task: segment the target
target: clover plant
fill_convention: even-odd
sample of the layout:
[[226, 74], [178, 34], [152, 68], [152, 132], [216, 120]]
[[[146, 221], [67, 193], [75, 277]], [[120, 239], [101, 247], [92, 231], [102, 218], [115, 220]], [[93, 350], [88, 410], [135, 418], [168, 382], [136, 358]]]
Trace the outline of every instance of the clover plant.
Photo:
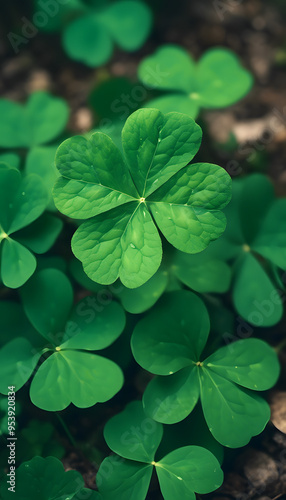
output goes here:
[[232, 293], [234, 305], [240, 315], [253, 325], [266, 327], [273, 325], [281, 319], [283, 312], [283, 299], [280, 295], [274, 278], [273, 269], [278, 268], [286, 270], [286, 234], [284, 230], [284, 226], [286, 219], [286, 199], [276, 199], [273, 186], [270, 180], [261, 174], [253, 174], [246, 177], [233, 181], [233, 197], [227, 211], [228, 222], [226, 231], [221, 240], [209, 248], [210, 253], [218, 259], [233, 262], [233, 289]]
[[139, 66], [138, 73], [139, 78], [145, 86], [165, 91], [163, 95], [148, 102], [146, 106], [160, 109], [163, 113], [175, 111], [185, 113], [194, 118], [198, 115], [200, 108], [222, 108], [233, 104], [246, 95], [252, 87], [253, 79], [251, 74], [242, 67], [235, 53], [225, 48], [214, 48], [207, 50], [196, 64], [187, 50], [175, 45], [165, 45], [157, 50], [154, 54], [145, 58]]
[[[138, 0], [124, 0], [112, 2], [104, 2], [103, 5], [93, 5], [89, 6], [78, 0], [73, 0], [71, 3], [58, 9], [57, 15], [52, 16], [52, 20], [46, 24], [46, 31], [62, 30], [62, 40], [63, 46], [68, 56], [89, 66], [96, 67], [106, 63], [111, 58], [113, 51], [115, 45], [127, 52], [131, 52], [137, 50], [143, 45], [149, 34], [152, 26], [152, 16], [150, 8], [143, 2]], [[41, 2], [39, 1], [35, 6], [39, 6]]]
[[64, 100], [42, 91], [37, 91], [30, 95], [26, 103], [22, 104], [6, 99], [0, 99], [0, 147], [7, 148], [29, 148], [48, 143], [57, 137], [64, 129], [67, 123], [69, 112], [69, 108]]
[[205, 419], [212, 434], [223, 446], [234, 447], [243, 446], [249, 442], [250, 438], [262, 432], [270, 417], [270, 410], [267, 402], [253, 391], [265, 391], [276, 383], [279, 373], [279, 363], [274, 350], [261, 340], [250, 338], [226, 345], [206, 357], [204, 351], [209, 334], [210, 324], [207, 310], [202, 300], [190, 291], [177, 291], [165, 295], [149, 314], [137, 323], [132, 336], [131, 344], [134, 357], [142, 367], [158, 376], [149, 383], [143, 397], [143, 403], [146, 414], [158, 421], [169, 424], [179, 422], [188, 416], [200, 398]]
[[98, 488], [104, 500], [114, 499], [115, 490], [117, 500], [124, 500], [129, 497], [138, 500], [145, 500], [149, 487], [153, 470], [155, 468], [164, 500], [176, 500], [184, 498], [195, 499], [195, 492], [203, 494], [208, 493], [216, 489], [222, 484], [223, 474], [218, 461], [209, 450], [196, 446], [186, 446], [174, 450], [159, 460], [154, 459], [163, 435], [163, 426], [149, 418], [144, 413], [142, 405], [139, 401], [135, 401], [126, 406], [125, 410], [110, 419], [104, 429], [104, 436], [108, 445], [118, 456], [111, 455], [102, 462], [96, 477]]
[[225, 229], [226, 219], [221, 211], [231, 198], [231, 180], [227, 173], [219, 166], [207, 163], [197, 163], [188, 165], [198, 150], [201, 142], [201, 128], [187, 115], [175, 113], [164, 115], [159, 110], [139, 109], [128, 118], [122, 132], [123, 157], [109, 137], [101, 133], [95, 133], [89, 141], [80, 136], [70, 138], [62, 143], [57, 152], [56, 165], [61, 175], [55, 185], [54, 196], [56, 207], [64, 214], [77, 219], [90, 219], [80, 225], [72, 238], [72, 249], [76, 257], [82, 261], [85, 272], [93, 280], [102, 284], [111, 284], [119, 277], [124, 285], [130, 288], [139, 287], [154, 275], [160, 265], [162, 257], [162, 243], [156, 225], [171, 244], [180, 250], [189, 253], [197, 253], [207, 247], [210, 241], [219, 237]]
[[231, 278], [231, 268], [217, 256], [213, 256], [207, 248], [205, 251], [193, 255], [184, 253], [177, 250], [168, 255], [156, 273], [145, 283], [135, 289], [130, 289], [119, 283], [114, 286], [107, 287], [99, 284], [89, 279], [83, 270], [82, 265], [77, 259], [73, 259], [70, 263], [70, 271], [75, 280], [84, 288], [96, 293], [104, 293], [114, 295], [122, 304], [125, 310], [133, 314], [138, 314], [147, 310], [152, 307], [166, 290], [181, 289], [184, 285], [200, 293], [221, 293], [225, 292], [229, 289]]
[[1, 499], [6, 500], [12, 498], [15, 500], [38, 500], [42, 499], [49, 500], [79, 500], [83, 499], [90, 500], [102, 500], [98, 492], [84, 488], [84, 480], [79, 472], [72, 470], [65, 472], [63, 465], [57, 458], [53, 457], [43, 458], [39, 456], [35, 456], [32, 460], [23, 463], [16, 470], [16, 486], [15, 491], [9, 491], [7, 486], [8, 475], [3, 477], [0, 484]]
[[107, 305], [100, 314], [95, 314], [93, 310], [84, 303], [80, 303], [72, 309], [73, 293], [70, 282], [62, 272], [55, 269], [43, 269], [32, 278], [21, 290], [21, 294], [25, 311], [34, 328], [29, 337], [18, 335], [0, 349], [0, 392], [7, 395], [7, 387], [12, 384], [19, 390], [31, 377], [41, 357], [45, 358], [33, 377], [30, 389], [31, 400], [36, 406], [49, 411], [58, 411], [64, 409], [71, 403], [78, 407], [85, 408], [112, 398], [123, 386], [123, 375], [121, 369], [111, 360], [90, 352], [104, 349], [117, 339], [123, 330], [125, 323], [124, 313], [120, 305], [114, 302]]
[[43, 214], [48, 202], [48, 194], [40, 177], [33, 174], [24, 176], [16, 169], [10, 167], [4, 163], [0, 163], [0, 187], [1, 193], [0, 200], [0, 237], [1, 259], [1, 278], [4, 285], [11, 288], [17, 288], [24, 284], [36, 270], [36, 259], [32, 252], [39, 254], [45, 253], [54, 243], [62, 228], [61, 220], [47, 213]]

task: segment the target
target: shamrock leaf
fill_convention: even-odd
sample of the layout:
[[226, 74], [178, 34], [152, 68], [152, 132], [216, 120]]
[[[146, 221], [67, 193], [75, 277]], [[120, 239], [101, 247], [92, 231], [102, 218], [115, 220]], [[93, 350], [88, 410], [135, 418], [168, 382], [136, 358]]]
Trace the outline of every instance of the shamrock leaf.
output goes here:
[[0, 163], [6, 163], [8, 166], [13, 167], [17, 169], [19, 169], [20, 165], [20, 157], [18, 154], [12, 153], [4, 153], [0, 155]]
[[62, 39], [64, 48], [71, 58], [82, 62], [89, 66], [94, 67], [99, 66], [107, 62], [112, 55], [114, 43], [126, 51], [134, 51], [138, 49], [142, 46], [149, 34], [152, 23], [152, 18], [150, 9], [143, 2], [129, 0], [112, 3], [101, 9], [91, 9], [71, 22], [64, 30]]
[[16, 487], [9, 491], [9, 477], [5, 475], [2, 479], [0, 489], [2, 499], [5, 500], [12, 498], [16, 500], [37, 500], [41, 498], [48, 500], [76, 500], [82, 498], [87, 498], [90, 500], [100, 500], [100, 495], [96, 492], [90, 490], [90, 496], [81, 496], [84, 490], [84, 482], [82, 476], [77, 471], [71, 470], [65, 472], [63, 465], [57, 458], [53, 457], [43, 458], [36, 455], [32, 460], [22, 463], [16, 471]]
[[36, 372], [30, 387], [30, 396], [33, 403], [40, 408], [51, 411], [60, 411], [72, 403], [79, 407], [87, 407], [110, 399], [121, 389], [123, 382], [123, 375], [121, 370], [114, 362], [90, 352], [106, 348], [118, 338], [124, 328], [125, 322], [124, 312], [118, 304], [112, 302], [105, 306], [101, 312], [96, 314], [91, 296], [82, 301], [72, 310], [73, 295], [71, 286], [67, 278], [61, 271], [54, 269], [42, 269], [20, 290], [26, 314], [34, 327], [42, 337], [42, 344], [36, 347], [27, 338], [19, 337], [12, 340], [0, 350], [0, 393], [7, 394], [8, 385], [15, 385], [17, 391], [25, 384], [32, 374], [41, 356], [45, 354], [45, 359]]
[[16, 169], [0, 163], [0, 180], [1, 190], [0, 213], [0, 246], [2, 250], [1, 259], [1, 277], [5, 286], [12, 288], [17, 288], [23, 285], [35, 271], [36, 265], [36, 259], [31, 251], [37, 253], [44, 253], [53, 245], [62, 228], [62, 221], [48, 214], [41, 215], [45, 210], [48, 200], [47, 192], [39, 176], [33, 175], [28, 175], [22, 178], [21, 173]]
[[138, 74], [141, 81], [149, 87], [171, 92], [148, 102], [147, 107], [157, 108], [164, 112], [176, 111], [185, 113], [195, 118], [201, 108], [220, 108], [228, 106], [236, 102], [247, 94], [252, 86], [253, 80], [251, 74], [241, 66], [237, 56], [229, 50], [222, 48], [213, 48], [204, 53], [199, 62], [195, 63], [186, 50], [176, 45], [165, 45], [157, 50], [155, 54], [144, 59], [139, 66]]
[[229, 289], [231, 280], [231, 269], [229, 265], [210, 252], [210, 246], [206, 249], [198, 254], [191, 255], [177, 251], [174, 256], [171, 270], [178, 279], [181, 282], [188, 287], [200, 293], [224, 293]]
[[40, 91], [32, 93], [25, 105], [4, 99], [0, 99], [0, 146], [7, 148], [16, 148], [23, 147], [27, 148], [49, 142], [60, 134], [65, 127], [68, 119], [69, 110], [65, 101], [59, 98], [52, 96], [45, 92]]
[[143, 404], [147, 414], [158, 421], [169, 424], [179, 422], [188, 416], [200, 399], [207, 424], [214, 437], [224, 446], [239, 447], [248, 443], [251, 437], [262, 432], [270, 416], [270, 411], [266, 401], [252, 391], [264, 391], [274, 385], [279, 375], [279, 364], [275, 352], [263, 341], [256, 339], [240, 340], [219, 349], [205, 359], [202, 355], [209, 333], [209, 316], [203, 303], [193, 292], [179, 291], [166, 294], [149, 315], [137, 323], [132, 336], [131, 345], [134, 357], [142, 367], [157, 375], [148, 385], [143, 398]]
[[91, 219], [81, 224], [72, 239], [72, 248], [76, 257], [83, 262], [84, 269], [89, 278], [101, 284], [111, 284], [119, 277], [124, 285], [130, 288], [138, 287], [150, 279], [158, 269], [162, 258], [162, 245], [155, 222], [166, 238], [173, 246], [187, 253], [197, 253], [207, 247], [210, 241], [219, 237], [224, 230], [226, 222], [221, 209], [229, 202], [231, 188], [229, 175], [217, 165], [199, 163], [186, 166], [196, 154], [201, 141], [201, 129], [191, 118], [173, 112], [165, 116], [157, 110], [144, 109], [133, 113], [127, 120], [122, 132], [124, 158], [110, 139], [102, 133], [95, 133], [88, 142], [84, 137], [74, 137], [61, 144], [56, 155], [56, 164], [61, 176], [56, 183], [54, 190], [55, 204], [60, 211], [69, 216], [79, 219]]
[[52, 195], [52, 189], [55, 182], [58, 176], [58, 170], [56, 169], [54, 161], [57, 148], [57, 146], [41, 146], [33, 148], [28, 152], [26, 160], [25, 169], [25, 174], [35, 174], [39, 175], [42, 179], [48, 192], [49, 196], [49, 200], [48, 204], [47, 209], [51, 211], [56, 211]]
[[221, 260], [233, 262], [233, 300], [238, 313], [249, 322], [257, 326], [270, 326], [276, 323], [281, 319], [283, 311], [282, 300], [269, 272], [269, 263], [286, 271], [286, 236], [283, 228], [286, 220], [286, 200], [275, 198], [273, 186], [267, 177], [260, 174], [253, 174], [245, 178], [236, 180], [233, 184], [233, 199], [227, 211], [228, 224], [226, 232], [221, 241], [211, 245], [209, 249], [213, 255]]
[[[124, 411], [109, 420], [104, 429], [104, 437], [111, 450], [121, 456], [110, 456], [103, 461], [97, 474], [96, 479], [99, 490], [105, 500], [113, 499], [116, 490], [116, 500], [124, 500], [128, 497], [138, 500], [145, 500], [148, 491], [152, 473], [155, 466], [164, 500], [176, 500], [180, 498], [188, 498], [195, 499], [195, 492], [202, 493], [208, 493], [219, 487], [223, 479], [223, 475], [217, 460], [208, 450], [197, 446], [186, 446], [173, 451], [159, 461], [155, 461], [155, 455], [161, 441], [163, 433], [163, 426], [145, 415], [140, 401], [135, 401], [127, 405]], [[105, 474], [107, 469], [110, 474]]]
[[101, 297], [115, 296], [121, 303], [126, 311], [135, 314], [139, 314], [151, 308], [166, 290], [173, 289], [175, 283], [178, 290], [185, 285], [194, 290], [201, 293], [223, 293], [229, 289], [231, 277], [231, 270], [228, 264], [211, 254], [208, 248], [201, 253], [192, 255], [183, 253], [177, 250], [173, 255], [167, 255], [168, 267], [163, 263], [155, 274], [145, 283], [135, 289], [131, 289], [124, 286], [120, 283], [106, 287], [95, 282], [88, 278], [83, 270], [81, 262], [76, 259], [70, 260], [70, 271], [75, 280], [84, 288], [95, 293], [99, 293]]

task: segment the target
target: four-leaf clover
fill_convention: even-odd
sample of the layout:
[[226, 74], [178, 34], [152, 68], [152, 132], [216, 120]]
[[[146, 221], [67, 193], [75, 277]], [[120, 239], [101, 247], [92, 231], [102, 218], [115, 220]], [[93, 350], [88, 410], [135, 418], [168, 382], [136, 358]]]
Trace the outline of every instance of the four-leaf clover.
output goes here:
[[83, 408], [111, 399], [123, 386], [123, 375], [121, 369], [113, 361], [90, 352], [106, 348], [118, 338], [125, 326], [125, 314], [119, 303], [110, 302], [100, 313], [95, 313], [92, 298], [84, 299], [71, 310], [73, 299], [73, 294], [70, 282], [62, 272], [54, 269], [44, 269], [31, 278], [21, 291], [25, 312], [36, 331], [32, 339], [21, 337], [14, 338], [0, 350], [0, 393], [7, 394], [8, 385], [14, 385], [18, 391], [29, 379], [42, 356], [46, 358], [35, 374], [30, 387], [30, 396], [33, 403], [42, 409], [50, 411], [58, 411], [64, 409], [71, 403], [78, 407]]
[[270, 410], [266, 401], [254, 392], [267, 390], [276, 383], [279, 373], [279, 364], [275, 351], [263, 341], [253, 338], [238, 341], [220, 348], [205, 359], [203, 352], [208, 338], [210, 325], [208, 313], [201, 299], [191, 292], [185, 291], [167, 293], [148, 315], [137, 323], [132, 336], [131, 345], [135, 359], [145, 369], [157, 375], [148, 385], [143, 397], [144, 409], [149, 416], [160, 422], [170, 424], [178, 422], [187, 417], [200, 399], [207, 424], [212, 434], [221, 444], [231, 447], [240, 447], [248, 443], [251, 437], [262, 432], [270, 416]]
[[55, 204], [60, 211], [71, 217], [79, 219], [91, 219], [81, 224], [72, 239], [72, 249], [76, 257], [82, 261], [85, 272], [93, 280], [102, 284], [111, 284], [119, 277], [126, 287], [135, 288], [143, 284], [155, 274], [162, 260], [162, 243], [155, 223], [168, 241], [179, 250], [189, 253], [197, 253], [206, 248], [211, 240], [218, 238], [225, 229], [226, 219], [221, 210], [229, 202], [231, 195], [231, 178], [220, 166], [207, 163], [199, 163], [188, 165], [198, 150], [201, 142], [201, 129], [192, 119], [183, 114], [173, 113], [165, 115], [154, 109], [141, 109], [132, 114], [127, 120], [122, 132], [123, 157], [109, 137], [101, 133], [95, 133], [89, 141], [79, 136], [63, 141], [56, 154], [56, 165], [61, 175], [54, 188]]
[[49, 214], [42, 215], [48, 203], [48, 193], [39, 176], [33, 174], [23, 177], [17, 169], [10, 167], [4, 163], [0, 163], [0, 184], [1, 188], [0, 201], [0, 237], [1, 259], [1, 279], [5, 286], [12, 288], [17, 288], [23, 285], [35, 271], [37, 263], [32, 251], [38, 254], [45, 253], [54, 243], [62, 228], [62, 221]]
[[160, 109], [163, 112], [177, 111], [186, 113], [195, 118], [198, 114], [200, 108], [220, 108], [228, 106], [236, 102], [247, 94], [252, 87], [253, 79], [251, 74], [241, 66], [237, 57], [232, 51], [222, 48], [213, 48], [204, 53], [199, 62], [195, 63], [187, 51], [177, 45], [165, 45], [157, 50], [155, 54], [144, 59], [139, 66], [138, 75], [140, 79], [146, 86], [170, 92], [148, 102], [146, 106]]
[[110, 456], [103, 461], [96, 476], [96, 482], [104, 500], [113, 500], [116, 491], [116, 500], [124, 500], [129, 497], [138, 500], [145, 500], [149, 487], [153, 470], [155, 468], [164, 500], [173, 500], [188, 499], [195, 500], [195, 492], [203, 494], [208, 493], [216, 489], [222, 484], [223, 474], [218, 461], [209, 450], [196, 446], [186, 446], [175, 450], [156, 462], [155, 455], [163, 435], [163, 426], [145, 415], [140, 401], [134, 401], [126, 406], [125, 410], [110, 419], [104, 429], [104, 436], [109, 448], [120, 456]]

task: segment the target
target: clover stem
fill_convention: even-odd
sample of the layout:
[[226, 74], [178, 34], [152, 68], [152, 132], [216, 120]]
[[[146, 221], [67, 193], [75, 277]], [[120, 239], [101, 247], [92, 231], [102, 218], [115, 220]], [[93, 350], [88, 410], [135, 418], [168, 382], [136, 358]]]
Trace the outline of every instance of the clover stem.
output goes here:
[[67, 436], [71, 443], [74, 448], [77, 448], [77, 445], [66, 424], [61, 416], [56, 412], [56, 415], [62, 426]]
[[284, 347], [286, 347], [286, 338], [282, 340], [274, 349], [276, 352], [277, 353], [278, 353], [282, 350], [283, 350]]

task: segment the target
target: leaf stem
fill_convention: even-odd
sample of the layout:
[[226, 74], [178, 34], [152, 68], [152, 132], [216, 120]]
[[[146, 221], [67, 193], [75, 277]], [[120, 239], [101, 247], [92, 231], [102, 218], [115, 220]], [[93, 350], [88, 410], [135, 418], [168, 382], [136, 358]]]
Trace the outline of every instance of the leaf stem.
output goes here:
[[66, 424], [61, 416], [56, 412], [56, 415], [64, 430], [69, 440], [74, 448], [77, 448], [77, 445], [75, 441]]
[[278, 353], [282, 350], [283, 350], [284, 347], [286, 347], [286, 338], [282, 340], [274, 349], [276, 352], [277, 353]]

